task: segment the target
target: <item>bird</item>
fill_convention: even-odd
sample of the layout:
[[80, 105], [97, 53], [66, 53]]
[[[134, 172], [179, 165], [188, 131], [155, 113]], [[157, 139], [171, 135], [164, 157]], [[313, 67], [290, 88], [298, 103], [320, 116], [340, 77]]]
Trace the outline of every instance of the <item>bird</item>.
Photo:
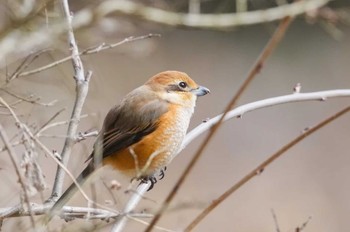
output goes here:
[[[196, 84], [186, 73], [178, 71], [165, 71], [157, 74], [152, 77], [143, 85], [133, 90], [124, 97], [119, 104], [111, 108], [104, 120], [102, 128], [93, 147], [93, 151], [87, 160], [88, 164], [87, 166], [76, 179], [81, 186], [87, 179], [98, 167], [108, 165], [132, 179], [137, 179], [146, 182], [151, 181], [150, 190], [157, 181], [155, 175], [160, 172], [160, 179], [164, 177], [164, 172], [167, 166], [176, 155], [180, 152], [182, 142], [186, 134], [196, 103], [197, 97], [210, 93], [209, 89], [203, 86]], [[61, 196], [54, 204], [50, 211], [51, 215], [63, 207], [77, 190], [77, 186], [73, 183]]]

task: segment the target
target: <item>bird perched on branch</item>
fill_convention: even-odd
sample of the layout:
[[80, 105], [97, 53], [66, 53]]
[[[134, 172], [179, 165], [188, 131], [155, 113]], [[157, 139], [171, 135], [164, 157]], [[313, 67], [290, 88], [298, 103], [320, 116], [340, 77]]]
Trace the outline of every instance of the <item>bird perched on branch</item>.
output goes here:
[[[175, 71], [166, 71], [157, 74], [149, 79], [146, 83], [127, 94], [120, 104], [112, 108], [108, 113], [104, 121], [103, 126], [94, 146], [94, 151], [90, 156], [88, 160], [90, 163], [77, 178], [77, 182], [81, 184], [90, 176], [97, 166], [96, 164], [110, 165], [111, 166], [129, 177], [151, 182], [151, 189], [156, 181], [155, 174], [160, 172], [164, 176], [164, 169], [176, 154], [180, 151], [182, 142], [186, 134], [192, 114], [193, 114], [197, 96], [203, 96], [210, 92], [207, 88], [197, 85], [186, 73]], [[76, 185], [72, 184], [57, 201], [51, 210], [57, 210], [63, 207], [76, 190]]]

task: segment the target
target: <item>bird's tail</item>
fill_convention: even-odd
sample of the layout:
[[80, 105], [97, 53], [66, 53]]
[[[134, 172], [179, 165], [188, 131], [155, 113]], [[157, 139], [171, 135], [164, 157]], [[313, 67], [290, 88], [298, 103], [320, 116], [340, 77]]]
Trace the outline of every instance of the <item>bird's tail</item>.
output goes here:
[[[72, 183], [68, 188], [60, 197], [54, 204], [50, 210], [47, 215], [48, 217], [48, 221], [52, 220], [53, 215], [54, 217], [72, 197], [77, 192], [78, 188], [75, 183]], [[76, 182], [81, 186], [85, 183], [89, 176], [91, 175], [95, 168], [94, 167], [94, 162], [90, 161], [89, 165], [84, 169], [76, 179]]]

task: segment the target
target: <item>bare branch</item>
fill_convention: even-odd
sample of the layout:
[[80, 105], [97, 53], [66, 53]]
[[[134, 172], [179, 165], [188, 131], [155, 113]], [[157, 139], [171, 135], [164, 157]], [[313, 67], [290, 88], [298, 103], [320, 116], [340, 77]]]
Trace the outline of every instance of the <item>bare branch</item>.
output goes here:
[[[59, 126], [65, 125], [70, 123], [72, 119], [66, 121], [62, 121], [56, 122], [46, 125], [40, 129], [40, 130], [35, 133], [35, 135], [39, 137], [42, 136], [42, 133], [47, 130], [54, 127]], [[82, 115], [81, 115], [79, 120], [85, 118], [89, 116], [86, 114]], [[65, 138], [68, 136], [64, 136]]]
[[259, 56], [257, 60], [249, 72], [247, 77], [243, 83], [224, 110], [224, 112], [218, 122], [213, 126], [208, 134], [185, 169], [177, 182], [166, 198], [162, 206], [157, 213], [146, 230], [146, 232], [150, 232], [167, 208], [172, 200], [175, 196], [189, 174], [192, 170], [194, 166], [201, 156], [202, 153], [210, 141], [213, 136], [218, 130], [226, 115], [236, 104], [238, 100], [259, 71], [261, 70], [263, 65], [282, 39], [286, 31], [292, 20], [292, 18], [286, 16], [280, 23], [278, 27]]
[[295, 229], [295, 232], [299, 232], [303, 231], [311, 220], [312, 218], [310, 215], [307, 220], [300, 226]]
[[113, 226], [111, 232], [119, 232], [123, 230], [126, 224], [128, 219], [126, 216], [128, 214], [133, 210], [140, 201], [141, 200], [143, 195], [146, 193], [149, 188], [151, 183], [149, 182], [145, 183], [141, 183], [137, 188], [136, 192], [132, 194], [131, 198], [130, 199], [127, 204], [123, 210], [123, 215], [120, 216]]
[[172, 12], [152, 7], [145, 6], [141, 4], [130, 1], [104, 1], [98, 9], [97, 12], [100, 16], [107, 15], [111, 13], [118, 13], [122, 15], [133, 16], [156, 23], [171, 26], [181, 26], [217, 30], [221, 30], [239, 26], [256, 24], [280, 20], [286, 17], [293, 17], [318, 8], [323, 6], [331, 0], [308, 0], [306, 1], [296, 1], [290, 4], [283, 5], [273, 8], [248, 12], [231, 13], [223, 14], [196, 14], [188, 13], [190, 14]]
[[[76, 137], [79, 120], [82, 110], [88, 91], [88, 83], [91, 76], [91, 72], [88, 72], [87, 76], [85, 76], [84, 68], [79, 55], [79, 51], [76, 43], [73, 31], [72, 22], [72, 17], [68, 4], [68, 0], [62, 0], [62, 3], [66, 20], [68, 31], [68, 40], [70, 47], [72, 55], [72, 62], [74, 70], [74, 78], [76, 82], [76, 96], [70, 122], [69, 121], [67, 136], [62, 152], [61, 151], [62, 162], [64, 166], [67, 166], [73, 145], [75, 144]], [[60, 166], [58, 166], [53, 188], [51, 196], [49, 200], [55, 201], [61, 194], [62, 190], [65, 172]]]
[[269, 165], [284, 154], [291, 148], [310, 135], [317, 131], [323, 127], [346, 113], [350, 111], [350, 106], [347, 107], [328, 118], [319, 123], [315, 127], [310, 128], [287, 144], [285, 145], [279, 150], [251, 171], [239, 181], [222, 194], [221, 196], [214, 200], [212, 202], [207, 208], [203, 210], [201, 214], [198, 215], [195, 219], [184, 231], [192, 231], [195, 226], [201, 221], [214, 209], [221, 203], [254, 177], [262, 173], [266, 168]]
[[27, 98], [14, 93], [6, 89], [2, 88], [0, 88], [0, 90], [6, 93], [11, 96], [16, 98], [22, 101], [29, 102], [27, 103], [35, 104], [47, 107], [49, 106], [53, 106], [57, 101], [58, 100], [54, 100], [48, 103], [43, 103], [39, 102], [40, 98], [33, 99], [33, 95], [31, 95]]
[[[124, 15], [133, 16], [148, 20], [157, 23], [173, 26], [184, 26], [198, 28], [208, 28], [214, 30], [221, 30], [239, 26], [268, 22], [279, 20], [287, 16], [293, 17], [317, 9], [326, 4], [331, 0], [319, 0], [297, 1], [293, 3], [276, 7], [271, 9], [248, 12], [233, 13], [227, 14], [187, 14], [171, 12], [151, 7], [147, 7], [140, 4], [129, 1], [120, 1], [108, 0], [104, 2], [92, 9], [84, 9], [76, 12], [72, 25], [74, 29], [82, 28], [91, 24], [112, 13], [118, 13]], [[0, 57], [0, 65], [4, 62], [6, 57], [10, 54], [21, 54], [26, 53], [37, 47], [48, 46], [67, 30], [67, 24], [59, 21], [49, 27], [42, 26], [37, 30], [28, 33], [27, 31], [15, 30], [7, 31], [0, 34], [0, 50], [2, 51]]]
[[34, 134], [35, 136], [37, 135], [44, 130], [44, 128], [48, 126], [48, 124], [56, 118], [60, 114], [66, 109], [64, 108], [62, 109], [57, 112], [42, 125], [38, 128]]
[[17, 68], [12, 75], [9, 76], [6, 81], [9, 82], [14, 79], [24, 70], [31, 64], [41, 55], [46, 52], [50, 50], [48, 49], [44, 49], [32, 54], [28, 55]]
[[77, 138], [76, 137], [76, 142], [80, 142], [80, 141], [84, 140], [89, 137], [96, 137], [98, 135], [98, 131], [96, 130], [88, 132], [79, 132]]
[[[224, 121], [228, 120], [232, 118], [239, 118], [246, 113], [255, 110], [283, 104], [295, 102], [316, 101], [325, 101], [326, 99], [344, 97], [350, 97], [350, 89], [340, 89], [338, 90], [333, 90], [314, 92], [293, 94], [270, 98], [257, 101], [240, 106], [228, 112], [224, 119]], [[222, 116], [222, 114], [211, 119], [206, 121], [189, 132], [186, 136], [182, 145], [184, 149], [185, 147], [201, 134], [213, 127], [220, 119]]]
[[276, 214], [275, 213], [274, 209], [271, 209], [271, 213], [275, 224], [276, 232], [281, 232], [277, 218]]
[[[84, 50], [79, 53], [80, 56], [94, 54], [105, 50], [114, 48], [121, 45], [132, 42], [134, 42], [145, 39], [150, 38], [156, 37], [160, 37], [160, 34], [146, 34], [148, 35], [136, 36], [138, 37], [131, 36], [120, 41], [116, 43], [110, 44], [103, 44], [91, 47]], [[68, 56], [66, 57], [61, 59], [50, 64], [25, 72], [20, 73], [19, 72], [18, 77], [26, 76], [41, 72], [54, 67], [72, 59], [72, 56]]]
[[[238, 118], [245, 113], [263, 108], [295, 102], [314, 101], [323, 101], [326, 99], [340, 97], [350, 97], [350, 89], [343, 90], [333, 90], [310, 93], [301, 93], [293, 94], [271, 98], [255, 102], [240, 106], [228, 112], [224, 119], [224, 121], [235, 118]], [[133, 194], [124, 209], [118, 220], [124, 222], [115, 224], [115, 228], [119, 228], [123, 226], [118, 225], [126, 222], [125, 215], [129, 215], [141, 199], [144, 199], [145, 190], [147, 190], [149, 186], [142, 183]], [[195, 128], [187, 134], [182, 146], [183, 149], [196, 138], [201, 134], [210, 129], [223, 115], [218, 115]], [[18, 215], [20, 210], [15, 207], [0, 209], [0, 220], [13, 215]], [[32, 135], [32, 139], [51, 157], [60, 165], [62, 165], [54, 156], [51, 151], [42, 144], [37, 138]], [[33, 210], [34, 214], [37, 215], [43, 214], [45, 210], [51, 207], [50, 205], [44, 205], [45, 209], [42, 209], [42, 213], [38, 212], [34, 206]], [[74, 176], [67, 170], [66, 171], [73, 181], [75, 180]], [[90, 200], [84, 192], [82, 192], [83, 196], [89, 201]], [[16, 121], [17, 123], [21, 123], [20, 121]], [[65, 208], [62, 209], [65, 213]], [[111, 211], [115, 213], [119, 212]], [[118, 229], [114, 230], [118, 232]], [[78, 189], [82, 191], [84, 190]]]
[[[60, 217], [67, 220], [71, 220], [77, 218], [86, 218], [86, 214], [90, 214], [90, 219], [100, 219], [107, 220], [118, 217], [120, 214], [114, 211], [110, 211], [105, 209], [92, 208], [78, 207], [68, 206], [64, 206], [61, 212]], [[30, 216], [30, 213], [28, 209], [22, 209], [21, 205], [17, 205], [13, 207], [3, 208], [0, 209], [0, 220], [7, 218], [13, 217]], [[31, 203], [31, 208], [33, 215], [43, 215], [49, 210], [51, 206], [46, 204], [46, 205]], [[148, 218], [153, 216], [149, 214], [130, 213], [130, 216], [140, 218]]]
[[82, 189], [75, 179], [75, 178], [63, 164], [56, 158], [55, 154], [51, 151], [39, 140], [34, 136], [26, 125], [21, 122], [15, 113], [7, 103], [0, 97], [0, 103], [7, 107], [10, 112], [15, 120], [17, 125], [23, 130], [23, 134], [27, 137], [30, 137], [26, 140], [32, 139], [35, 143], [39, 145], [43, 151], [47, 154], [57, 163], [59, 167], [65, 171], [72, 180], [77, 186], [78, 189], [87, 201], [91, 201]]
[[[26, 188], [22, 175], [19, 169], [17, 158], [16, 159], [17, 156], [10, 143], [7, 135], [2, 125], [0, 123], [0, 135], [2, 139], [9, 154], [11, 161], [13, 165], [18, 178], [18, 182], [20, 183], [23, 193], [25, 202], [28, 208], [28, 210], [30, 217], [31, 224], [34, 229], [36, 226], [33, 215], [31, 211], [31, 207], [28, 194]], [[0, 100], [2, 100], [1, 97]]]

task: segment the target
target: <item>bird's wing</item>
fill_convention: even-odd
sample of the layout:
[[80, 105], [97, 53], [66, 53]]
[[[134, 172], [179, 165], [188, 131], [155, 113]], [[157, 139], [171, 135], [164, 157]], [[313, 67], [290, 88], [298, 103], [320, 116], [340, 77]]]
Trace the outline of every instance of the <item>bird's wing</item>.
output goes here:
[[[98, 139], [100, 139], [101, 143], [103, 158], [104, 158], [130, 146], [140, 141], [145, 136], [155, 131], [159, 123], [159, 119], [168, 109], [168, 103], [153, 94], [140, 94], [137, 88], [126, 97], [119, 106], [117, 106], [110, 110], [105, 119], [102, 131]], [[96, 147], [97, 141], [94, 147], [97, 151]], [[94, 153], [88, 158], [90, 159]]]

